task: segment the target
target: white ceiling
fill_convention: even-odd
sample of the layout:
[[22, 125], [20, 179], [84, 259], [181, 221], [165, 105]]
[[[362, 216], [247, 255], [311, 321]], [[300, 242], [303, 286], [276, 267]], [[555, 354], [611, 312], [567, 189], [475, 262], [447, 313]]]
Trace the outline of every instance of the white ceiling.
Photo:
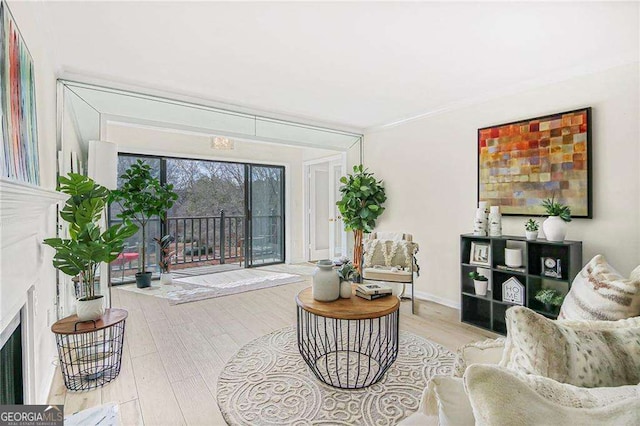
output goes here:
[[46, 26], [54, 46], [52, 53], [62, 74], [76, 74], [191, 96], [360, 129], [366, 129], [484, 98], [639, 60], [638, 3], [325, 3], [44, 2], [38, 5], [39, 18]]

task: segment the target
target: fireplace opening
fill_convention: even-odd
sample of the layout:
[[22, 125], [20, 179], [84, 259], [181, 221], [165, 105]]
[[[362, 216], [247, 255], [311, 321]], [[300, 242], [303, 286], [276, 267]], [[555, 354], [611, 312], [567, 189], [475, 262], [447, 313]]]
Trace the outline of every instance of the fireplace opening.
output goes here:
[[7, 328], [0, 334], [0, 405], [15, 405], [24, 403], [23, 364], [22, 335], [20, 316], [19, 313], [9, 324]]

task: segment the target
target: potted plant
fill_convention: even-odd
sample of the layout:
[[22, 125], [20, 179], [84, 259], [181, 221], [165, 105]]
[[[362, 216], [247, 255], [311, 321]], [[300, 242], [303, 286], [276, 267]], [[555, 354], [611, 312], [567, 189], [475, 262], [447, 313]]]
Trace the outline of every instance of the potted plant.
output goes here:
[[352, 294], [351, 281], [358, 278], [359, 274], [357, 270], [351, 262], [346, 262], [336, 271], [341, 280], [340, 287], [340, 298], [350, 298]]
[[539, 227], [539, 223], [533, 219], [530, 219], [526, 222], [525, 227], [525, 231], [526, 239], [529, 240], [536, 240], [538, 235]]
[[136, 277], [136, 284], [138, 288], [149, 287], [151, 282], [151, 272], [146, 271], [146, 225], [152, 218], [165, 216], [167, 210], [172, 207], [178, 196], [173, 190], [173, 185], [169, 184], [162, 185], [159, 180], [152, 175], [150, 166], [139, 159], [119, 177], [123, 180], [121, 188], [111, 191], [110, 201], [119, 203], [121, 210], [117, 217], [137, 223], [140, 227], [142, 232], [141, 261]]
[[154, 238], [159, 247], [160, 251], [160, 258], [158, 262], [161, 271], [160, 276], [160, 284], [172, 284], [172, 276], [170, 271], [171, 263], [172, 259], [175, 257], [176, 251], [171, 249], [171, 245], [176, 239], [171, 235], [166, 235], [161, 238]]
[[76, 173], [69, 173], [67, 177], [60, 176], [58, 180], [58, 190], [70, 196], [60, 213], [60, 217], [69, 224], [69, 238], [50, 238], [43, 240], [45, 244], [55, 249], [53, 266], [71, 277], [78, 277], [80, 285], [80, 292], [77, 304], [77, 315], [81, 321], [96, 319], [104, 314], [103, 296], [95, 294], [95, 280], [98, 268], [102, 262], [109, 263], [116, 259], [123, 250], [125, 240], [135, 234], [137, 227], [127, 221], [114, 225], [103, 231], [100, 226], [100, 221], [108, 199], [110, 191], [87, 177]]
[[555, 202], [555, 196], [550, 199], [546, 199], [541, 203], [549, 217], [543, 222], [543, 230], [548, 241], [557, 242], [561, 242], [565, 239], [567, 231], [567, 222], [571, 222], [571, 211], [569, 207], [556, 201]]
[[549, 289], [542, 289], [535, 294], [535, 299], [544, 304], [546, 311], [551, 312], [556, 308], [561, 306], [565, 297], [557, 290], [548, 288]]
[[376, 180], [373, 174], [364, 169], [363, 165], [354, 165], [352, 174], [343, 177], [339, 180], [343, 184], [340, 188], [342, 198], [336, 203], [342, 217], [346, 231], [353, 231], [355, 240], [354, 245], [353, 264], [361, 276], [361, 268], [363, 233], [369, 233], [373, 231], [376, 221], [384, 210], [383, 203], [387, 200], [382, 180]]
[[488, 287], [488, 278], [485, 276], [475, 271], [468, 274], [469, 277], [474, 280], [474, 287], [476, 295], [486, 296]]

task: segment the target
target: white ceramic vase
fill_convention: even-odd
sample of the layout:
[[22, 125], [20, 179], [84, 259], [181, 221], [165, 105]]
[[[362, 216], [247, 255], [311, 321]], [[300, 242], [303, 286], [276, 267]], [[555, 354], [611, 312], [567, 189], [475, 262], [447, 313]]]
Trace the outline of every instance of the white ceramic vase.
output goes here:
[[79, 321], [85, 321], [94, 320], [100, 318], [105, 313], [103, 302], [104, 302], [104, 298], [101, 294], [94, 299], [90, 300], [82, 300], [78, 299], [76, 303], [76, 311]]
[[480, 281], [482, 280], [474, 280], [474, 285], [475, 293], [478, 295], [482, 296], [486, 296], [487, 292], [488, 284], [488, 280]]
[[487, 217], [486, 212], [484, 208], [478, 208], [476, 211], [476, 215], [474, 221], [474, 226], [473, 230], [474, 235], [479, 236], [487, 236]]
[[565, 239], [567, 232], [568, 228], [567, 223], [558, 216], [550, 216], [542, 223], [543, 230], [547, 240], [553, 242], [561, 242]]
[[525, 231], [526, 239], [527, 240], [532, 241], [537, 239], [538, 235], [538, 231]]
[[336, 272], [333, 269], [333, 262], [330, 260], [321, 260], [317, 262], [316, 267], [313, 273], [312, 293], [315, 300], [327, 302], [337, 300], [340, 296], [340, 279]]
[[343, 298], [350, 298], [352, 294], [352, 291], [351, 282], [347, 280], [343, 280], [340, 284], [340, 297]]
[[165, 272], [167, 273], [161, 273], [160, 276], [160, 284], [164, 285], [168, 285], [172, 284], [172, 274], [169, 272]]
[[491, 206], [488, 220], [489, 236], [501, 236], [502, 234], [501, 214], [498, 206]]

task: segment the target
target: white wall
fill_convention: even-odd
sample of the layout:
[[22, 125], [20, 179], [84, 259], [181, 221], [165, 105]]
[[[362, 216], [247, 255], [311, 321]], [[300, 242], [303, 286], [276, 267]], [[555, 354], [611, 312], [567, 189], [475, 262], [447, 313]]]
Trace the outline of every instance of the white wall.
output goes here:
[[[49, 328], [48, 317], [55, 321], [55, 271], [51, 263], [53, 252], [41, 244], [43, 238], [55, 235], [55, 207], [44, 209], [43, 215], [37, 219], [17, 216], [2, 219], [2, 256], [0, 300], [20, 300], [26, 298], [26, 292], [32, 285], [35, 308], [33, 320], [33, 364], [34, 388], [31, 403], [45, 404], [54, 370], [52, 362], [56, 357], [54, 337]], [[30, 3], [9, 1], [9, 7], [33, 57], [35, 72], [41, 187], [54, 190], [56, 177], [56, 83], [55, 71], [49, 54], [50, 46], [40, 23], [35, 19], [37, 3]], [[0, 317], [3, 322], [6, 316], [14, 316], [10, 309], [0, 312]], [[24, 219], [31, 220], [26, 227]], [[30, 197], [39, 196], [30, 193]], [[12, 255], [20, 252], [20, 256]]]
[[236, 140], [233, 150], [211, 150], [209, 137], [182, 132], [164, 131], [144, 127], [124, 126], [108, 122], [103, 128], [102, 140], [118, 144], [118, 152], [142, 153], [214, 160], [221, 160], [278, 165], [285, 166], [286, 202], [285, 220], [286, 248], [286, 261], [292, 263], [305, 261], [303, 242], [303, 202], [304, 198], [303, 173], [303, 161], [312, 158], [317, 158], [335, 155], [335, 151], [242, 141]]
[[[384, 180], [388, 192], [387, 211], [382, 215], [379, 229], [398, 230], [413, 233], [421, 248], [418, 258], [422, 271], [415, 290], [444, 303], [459, 306], [459, 234], [471, 232], [477, 193], [477, 128], [589, 106], [593, 107], [593, 219], [575, 219], [570, 225], [567, 239], [583, 240], [583, 259], [584, 263], [597, 253], [602, 253], [622, 274], [627, 274], [640, 263], [640, 190], [639, 71], [637, 63], [573, 79], [431, 116], [365, 135], [365, 164]], [[504, 218], [503, 234], [523, 236], [525, 217], [512, 218]]]

